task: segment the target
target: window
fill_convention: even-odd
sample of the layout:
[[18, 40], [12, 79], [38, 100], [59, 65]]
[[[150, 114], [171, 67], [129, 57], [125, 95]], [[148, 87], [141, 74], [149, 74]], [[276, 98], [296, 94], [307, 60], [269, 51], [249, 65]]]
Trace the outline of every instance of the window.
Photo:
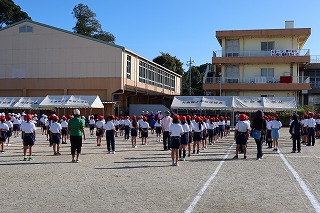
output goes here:
[[24, 26], [19, 27], [19, 33], [28, 32], [33, 32], [33, 27], [26, 25], [22, 25]]
[[261, 68], [261, 76], [272, 77], [274, 77], [274, 68]]
[[233, 39], [231, 40], [226, 40], [226, 57], [235, 57], [239, 56], [239, 40], [237, 39]]
[[237, 65], [227, 65], [226, 68], [226, 79], [225, 77], [226, 83], [238, 83], [239, 81], [239, 66]]
[[261, 51], [269, 51], [273, 50], [275, 45], [274, 46], [275, 42], [273, 41], [271, 42], [261, 42]]
[[131, 79], [131, 56], [127, 55], [127, 78], [130, 79]]

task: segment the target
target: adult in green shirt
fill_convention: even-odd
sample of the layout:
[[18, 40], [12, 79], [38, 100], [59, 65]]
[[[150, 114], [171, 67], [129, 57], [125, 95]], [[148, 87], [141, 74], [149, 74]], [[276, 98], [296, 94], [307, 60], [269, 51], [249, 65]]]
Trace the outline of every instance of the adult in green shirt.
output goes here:
[[[80, 162], [79, 156], [80, 156], [82, 144], [82, 137], [83, 135], [83, 139], [86, 140], [86, 137], [84, 129], [85, 124], [83, 120], [80, 117], [80, 110], [78, 109], [74, 109], [73, 112], [73, 118], [69, 120], [68, 125], [68, 132], [70, 136], [71, 148], [72, 162]], [[76, 160], [75, 158], [76, 155]]]

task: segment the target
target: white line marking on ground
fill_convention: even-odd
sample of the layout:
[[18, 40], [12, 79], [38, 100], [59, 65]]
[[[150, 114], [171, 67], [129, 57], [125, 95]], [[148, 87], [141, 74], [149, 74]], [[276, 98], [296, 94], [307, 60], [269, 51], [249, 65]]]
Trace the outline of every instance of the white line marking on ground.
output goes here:
[[307, 185], [306, 184], [295, 170], [289, 163], [282, 153], [279, 150], [278, 152], [281, 158], [287, 167], [291, 172], [308, 198], [311, 203], [315, 209], [317, 213], [320, 213], [320, 204], [316, 198], [309, 189]]
[[217, 168], [216, 169], [208, 179], [203, 186], [197, 195], [194, 199], [193, 201], [185, 212], [186, 213], [191, 213], [199, 201], [210, 184], [214, 178], [215, 178], [223, 164], [229, 155], [234, 145], [234, 142], [228, 149], [228, 150], [226, 154], [222, 160], [220, 162]]

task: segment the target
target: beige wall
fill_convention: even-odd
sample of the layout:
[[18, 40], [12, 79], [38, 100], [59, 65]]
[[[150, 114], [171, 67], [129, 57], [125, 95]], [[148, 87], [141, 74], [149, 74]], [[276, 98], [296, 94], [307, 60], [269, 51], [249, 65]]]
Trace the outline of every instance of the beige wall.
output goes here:
[[[0, 32], [0, 78], [63, 78], [107, 77], [121, 77], [122, 63], [122, 49], [118, 47], [113, 46], [77, 36], [72, 34], [49, 28], [31, 23], [22, 23]], [[19, 33], [19, 27], [26, 24], [33, 27], [33, 32], [29, 33]]]
[[253, 96], [260, 97], [262, 95], [274, 95], [274, 97], [296, 97], [296, 92], [292, 91], [257, 91], [259, 92], [253, 91], [241, 91], [240, 93], [239, 91], [239, 96]]

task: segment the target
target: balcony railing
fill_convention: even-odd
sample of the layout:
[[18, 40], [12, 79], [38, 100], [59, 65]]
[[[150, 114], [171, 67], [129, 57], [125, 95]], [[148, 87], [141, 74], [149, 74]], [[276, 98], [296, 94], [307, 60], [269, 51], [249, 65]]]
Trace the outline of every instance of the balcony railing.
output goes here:
[[217, 51], [213, 51], [213, 57], [253, 57], [272, 56], [276, 56], [274, 57], [283, 56], [309, 56], [310, 54], [310, 50], [308, 49], [277, 49], [279, 50], [265, 51], [252, 50], [234, 51], [225, 51], [219, 50]]
[[311, 55], [310, 58], [310, 63], [320, 63], [320, 56], [318, 55]]
[[[253, 77], [242, 77], [244, 78], [236, 77], [208, 77], [205, 79], [205, 83], [208, 84], [220, 84], [220, 80], [221, 82], [221, 84], [246, 84], [250, 83], [259, 84], [280, 83], [280, 76], [278, 77], [270, 77], [260, 76], [257, 76]], [[306, 77], [297, 76], [293, 77], [292, 78], [292, 83], [310, 83], [310, 77]]]

